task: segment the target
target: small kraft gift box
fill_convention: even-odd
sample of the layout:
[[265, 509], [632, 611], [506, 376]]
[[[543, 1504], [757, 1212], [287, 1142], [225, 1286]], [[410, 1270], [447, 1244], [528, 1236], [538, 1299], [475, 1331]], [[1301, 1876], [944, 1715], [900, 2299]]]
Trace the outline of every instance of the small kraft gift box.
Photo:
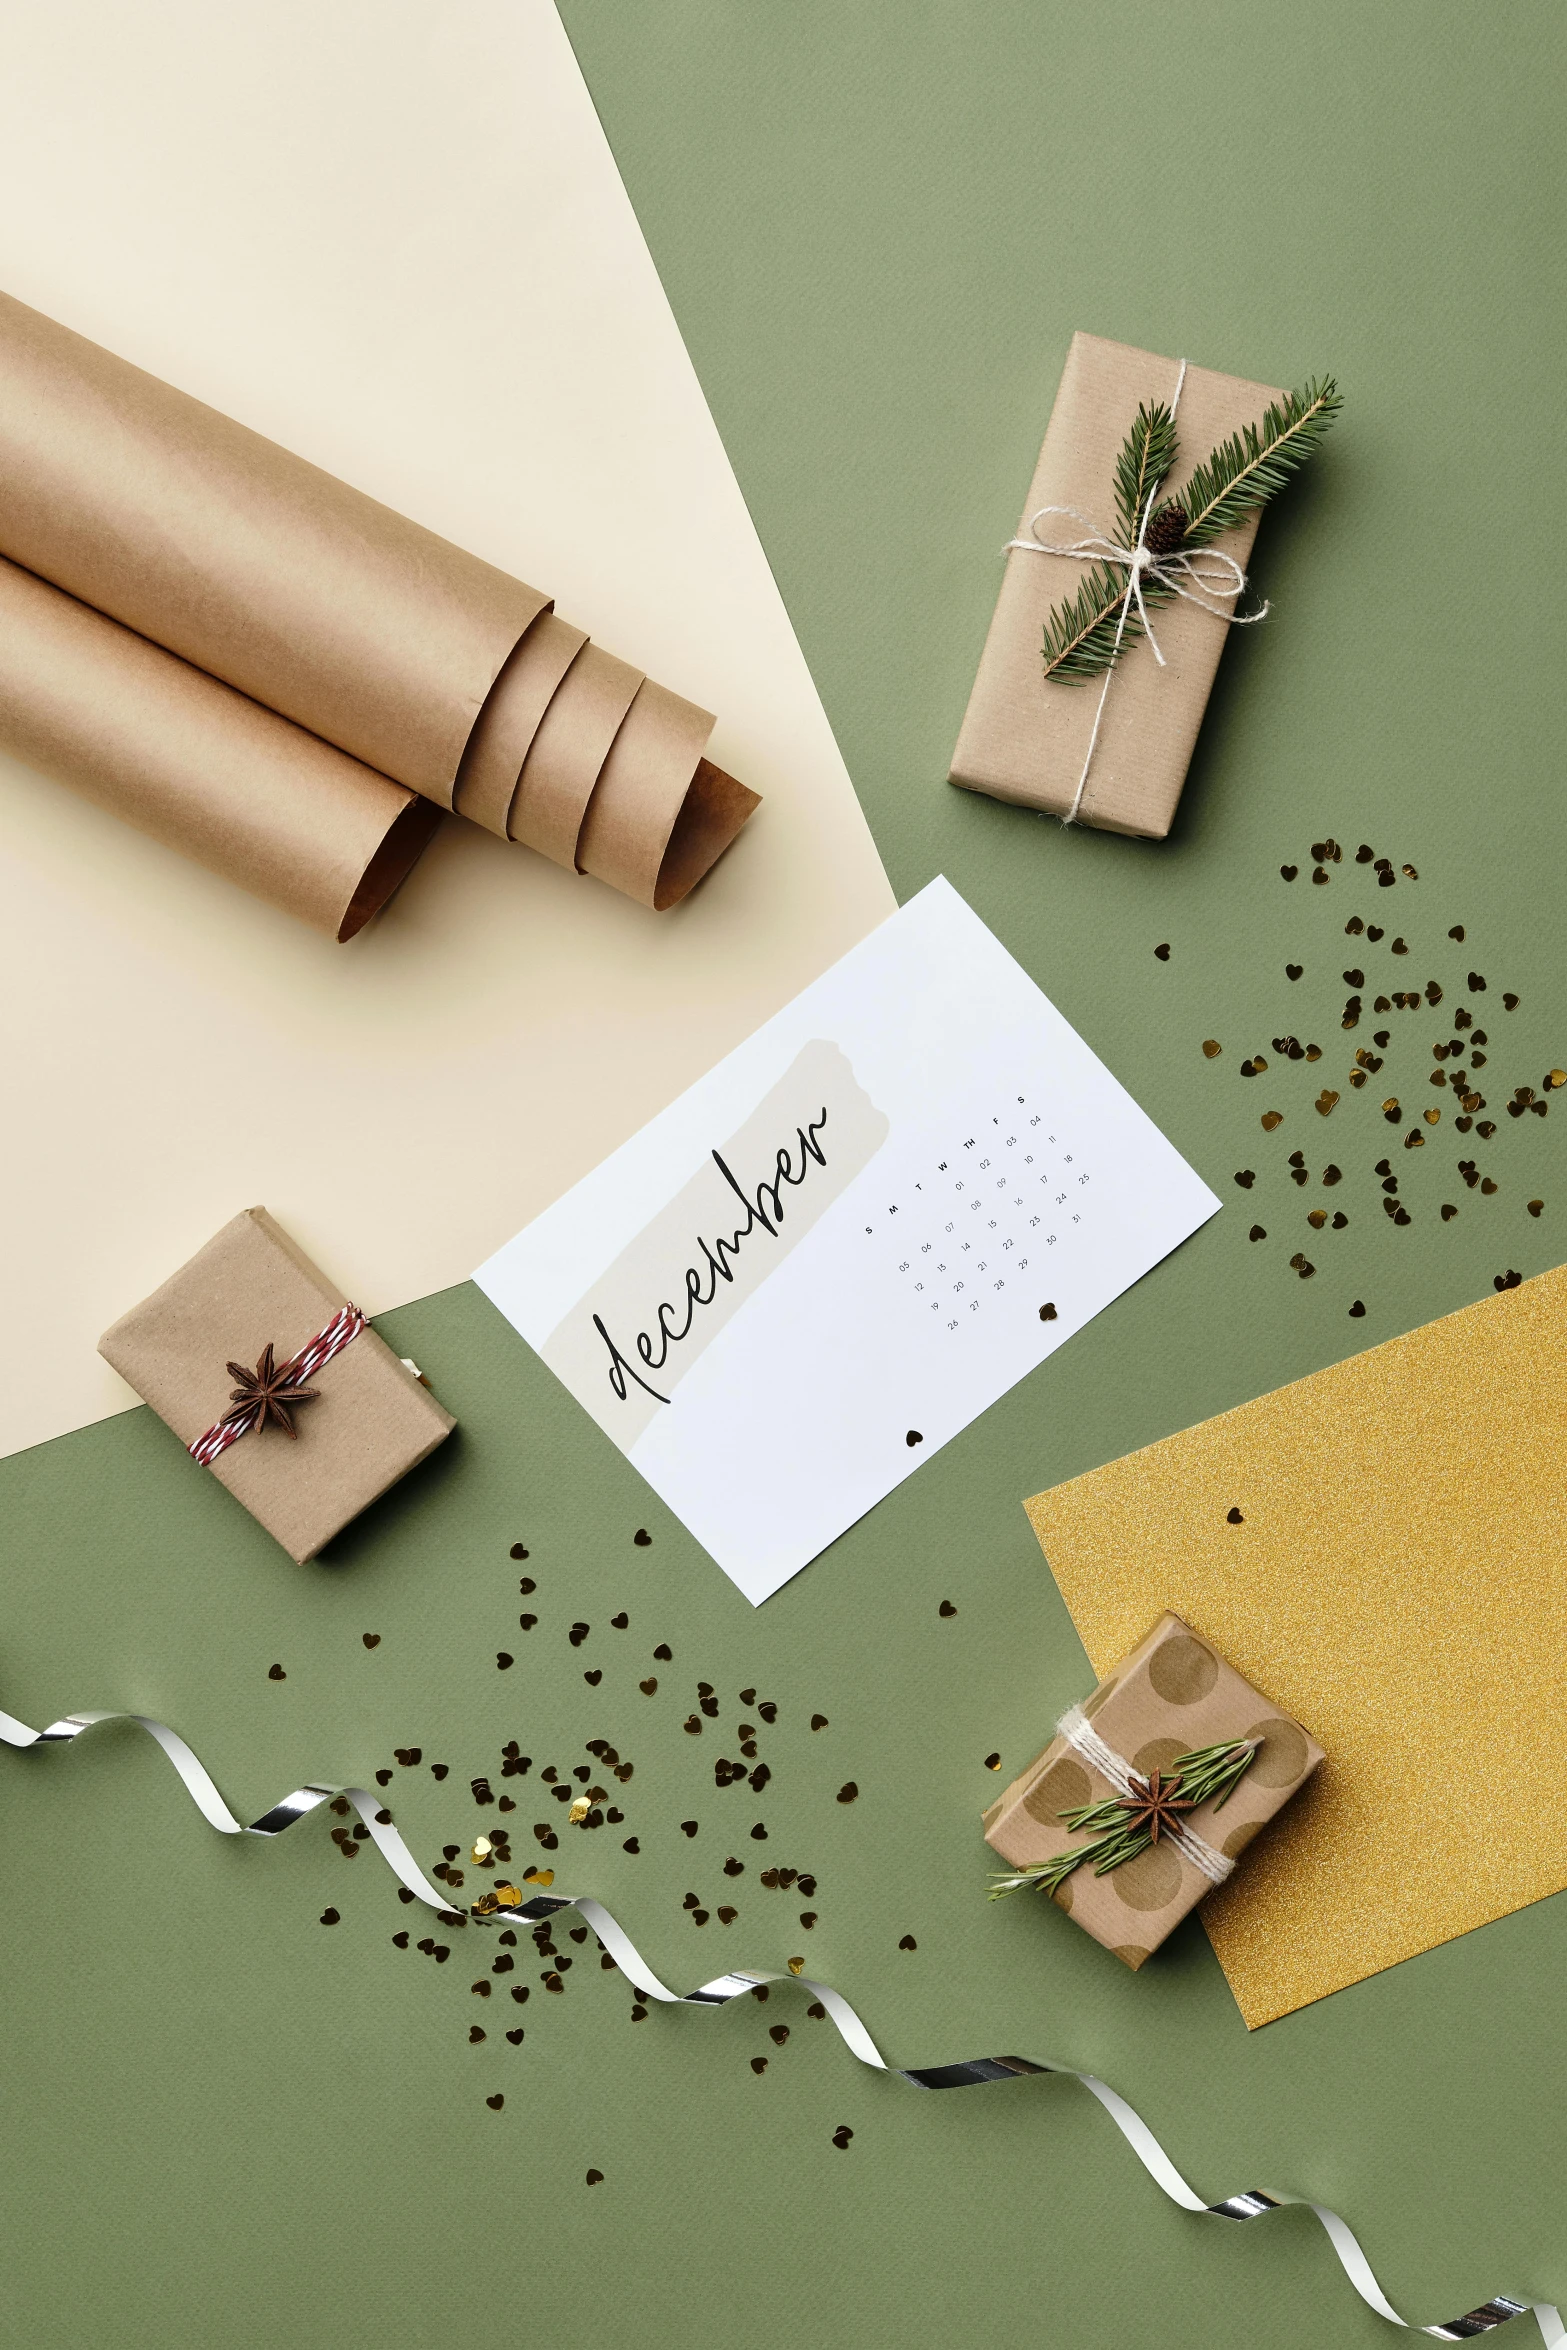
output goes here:
[[[1081, 332], [1074, 335], [1002, 584], [948, 778], [960, 787], [1106, 830], [1158, 840], [1169, 833], [1229, 627], [1261, 617], [1263, 606], [1243, 592], [1262, 503], [1315, 445], [1341, 403], [1331, 379], [1297, 395]], [[1235, 449], [1226, 504], [1211, 499], [1214, 520], [1240, 506], [1233, 527], [1207, 531], [1182, 502], [1188, 481], [1224, 443]], [[1173, 456], [1164, 473], [1127, 485], [1121, 467], [1141, 412], [1167, 414]], [[1102, 678], [1075, 639], [1062, 617], [1084, 595], [1099, 614], [1098, 636], [1115, 642]], [[1244, 439], [1261, 427], [1255, 451]]]
[[196, 1461], [222, 1483], [299, 1564], [315, 1556], [338, 1531], [446, 1440], [456, 1422], [263, 1207], [238, 1214], [166, 1283], [103, 1334], [98, 1350], [181, 1439]]
[[1084, 1702], [1063, 1716], [1049, 1745], [983, 1816], [986, 1840], [1018, 1874], [998, 1880], [998, 1893], [1038, 1887], [1135, 1972], [1205, 1894], [1228, 1878], [1245, 1848], [1323, 1761], [1323, 1751], [1297, 1721], [1283, 1714], [1174, 1614], [1168, 1612]]

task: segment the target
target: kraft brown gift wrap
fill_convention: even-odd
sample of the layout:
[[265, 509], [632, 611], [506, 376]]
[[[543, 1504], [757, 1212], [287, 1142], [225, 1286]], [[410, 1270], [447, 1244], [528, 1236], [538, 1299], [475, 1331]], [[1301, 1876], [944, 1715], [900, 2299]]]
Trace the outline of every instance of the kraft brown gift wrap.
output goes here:
[[[1323, 1760], [1323, 1751], [1297, 1721], [1284, 1714], [1175, 1615], [1168, 1612], [1083, 1703], [1082, 1710], [1103, 1742], [1142, 1778], [1154, 1769], [1168, 1774], [1181, 1752], [1255, 1736], [1262, 1741], [1253, 1763], [1221, 1807], [1211, 1800], [1182, 1815], [1184, 1825], [1223, 1855], [1235, 1860]], [[1143, 1854], [1098, 1878], [1087, 1862], [1064, 1881], [1052, 1898], [1084, 1929], [1135, 1971], [1214, 1885], [1163, 1836]], [[1114, 1796], [1120, 1791], [1059, 1734], [983, 1816], [987, 1842], [1013, 1867], [1031, 1866], [1087, 1840], [1060, 1821], [1060, 1811]]]
[[[1067, 684], [1042, 677], [1042, 635], [1049, 610], [1076, 595], [1090, 566], [1071, 558], [1012, 548], [950, 772], [955, 785], [1061, 816], [1072, 810], [1106, 679]], [[1229, 623], [1178, 597], [1151, 613], [1164, 668], [1144, 639], [1126, 648], [1112, 671], [1076, 820], [1123, 834], [1163, 839], [1171, 827]], [[1181, 362], [1080, 332], [1074, 335], [1017, 535], [1028, 538], [1030, 518], [1049, 505], [1070, 507], [1089, 519], [1086, 527], [1068, 514], [1042, 516], [1038, 536], [1056, 543], [1116, 533], [1115, 463], [1140, 405], [1170, 404], [1180, 379]], [[1219, 442], [1261, 418], [1279, 390], [1188, 364], [1175, 417], [1180, 455], [1160, 494], [1172, 496]], [[1213, 543], [1245, 569], [1260, 519], [1255, 515]]]
[[[269, 1342], [282, 1364], [329, 1323], [346, 1298], [260, 1206], [236, 1216], [175, 1275], [103, 1335], [98, 1349], [187, 1446], [225, 1415], [233, 1388], [228, 1360], [254, 1365]], [[301, 1563], [444, 1441], [456, 1423], [368, 1325], [310, 1380], [318, 1394], [294, 1411], [295, 1440], [269, 1424], [235, 1442], [207, 1469], [191, 1463], [191, 1475], [213, 1475]]]
[[0, 739], [31, 765], [69, 783], [155, 837], [339, 941], [352, 936], [396, 889], [441, 819], [423, 799], [0, 557]]
[[[644, 677], [553, 616], [548, 597], [11, 298], [0, 294], [0, 555], [388, 779], [507, 838], [532, 841], [563, 863], [594, 871], [652, 907], [675, 902], [658, 880], [686, 798], [695, 793], [699, 821], [684, 830], [720, 855], [758, 799], [737, 785], [725, 797], [729, 826], [716, 828], [696, 768], [714, 718], [663, 689], [644, 699]], [[96, 794], [137, 822], [144, 803], [107, 772]], [[233, 811], [216, 795], [207, 830], [221, 836]], [[624, 746], [619, 739], [634, 704], [640, 712]], [[319, 898], [318, 877], [308, 877], [301, 895]], [[539, 826], [519, 820], [538, 801]]]

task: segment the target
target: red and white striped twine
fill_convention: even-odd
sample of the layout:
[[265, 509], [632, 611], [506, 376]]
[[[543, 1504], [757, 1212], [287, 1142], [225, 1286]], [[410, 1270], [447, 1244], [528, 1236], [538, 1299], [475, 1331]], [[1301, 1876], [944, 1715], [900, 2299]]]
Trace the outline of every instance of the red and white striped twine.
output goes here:
[[[298, 1385], [307, 1382], [360, 1334], [365, 1326], [365, 1315], [353, 1304], [345, 1303], [328, 1323], [295, 1356], [277, 1368], [277, 1377], [283, 1385]], [[201, 1465], [210, 1466], [233, 1444], [259, 1427], [266, 1408], [260, 1403], [234, 1409], [187, 1446], [190, 1455]]]

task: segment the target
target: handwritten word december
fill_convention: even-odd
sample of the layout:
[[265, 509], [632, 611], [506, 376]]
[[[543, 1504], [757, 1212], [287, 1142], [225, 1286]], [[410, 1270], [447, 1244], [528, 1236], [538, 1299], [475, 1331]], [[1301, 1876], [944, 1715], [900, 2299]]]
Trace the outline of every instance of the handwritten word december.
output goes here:
[[698, 1310], [714, 1303], [721, 1282], [734, 1283], [734, 1261], [757, 1230], [776, 1240], [785, 1218], [785, 1187], [799, 1188], [813, 1165], [824, 1168], [827, 1159], [818, 1139], [829, 1119], [825, 1105], [819, 1117], [795, 1130], [800, 1159], [797, 1167], [790, 1144], [777, 1149], [774, 1174], [748, 1193], [716, 1148], [711, 1155], [721, 1175], [746, 1210], [745, 1221], [726, 1238], [696, 1238], [695, 1249], [701, 1261], [688, 1266], [684, 1275], [684, 1319], [677, 1328], [671, 1325], [678, 1308], [667, 1301], [659, 1305], [655, 1319], [657, 1338], [639, 1330], [634, 1343], [635, 1364], [621, 1351], [598, 1313], [592, 1318], [610, 1356], [609, 1381], [618, 1400], [627, 1401], [629, 1379], [660, 1403], [670, 1401], [642, 1372], [660, 1372], [669, 1360], [670, 1349], [690, 1335]]

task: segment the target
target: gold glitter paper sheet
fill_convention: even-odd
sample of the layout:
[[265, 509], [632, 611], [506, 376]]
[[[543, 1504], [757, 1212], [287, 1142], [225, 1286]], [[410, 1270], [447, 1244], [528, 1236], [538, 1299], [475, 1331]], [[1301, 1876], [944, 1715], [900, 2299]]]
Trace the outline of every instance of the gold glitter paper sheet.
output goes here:
[[1170, 1608], [1321, 1741], [1327, 1761], [1200, 1913], [1250, 2029], [1567, 1886], [1567, 1855], [1553, 1791], [1567, 1744], [1567, 1536], [1567, 1267], [1561, 1267], [1027, 1501], [1028, 1515], [1096, 1670], [1102, 1675]]

